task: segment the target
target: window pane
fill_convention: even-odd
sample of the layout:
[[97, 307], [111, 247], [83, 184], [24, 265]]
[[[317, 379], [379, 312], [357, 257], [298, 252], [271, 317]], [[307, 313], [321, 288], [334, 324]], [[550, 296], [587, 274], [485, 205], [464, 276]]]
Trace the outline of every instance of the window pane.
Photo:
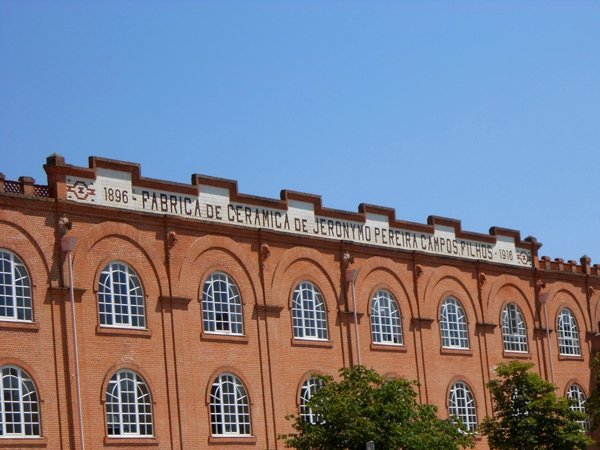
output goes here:
[[[576, 384], [572, 384], [569, 388], [567, 392], [567, 397], [572, 401], [570, 408], [575, 411], [585, 414], [587, 414], [585, 406], [586, 396], [583, 390], [580, 386]], [[590, 431], [590, 423], [589, 419], [587, 419], [579, 422], [581, 426], [584, 431]]]
[[452, 297], [448, 297], [443, 303], [441, 309], [440, 326], [440, 330], [442, 338], [442, 346], [448, 348], [469, 349], [468, 328], [466, 316], [463, 308], [459, 301]]
[[5, 437], [31, 437], [40, 435], [40, 422], [38, 396], [33, 383], [28, 374], [19, 368], [12, 366], [4, 366], [0, 368], [1, 383], [2, 387], [0, 390], [0, 436]]
[[28, 273], [22, 261], [14, 254], [8, 250], [0, 249], [0, 320], [33, 321], [31, 281]]
[[115, 373], [108, 384], [106, 396], [106, 412], [107, 432], [109, 436], [153, 436], [152, 413], [152, 403], [149, 390], [144, 380], [135, 372], [124, 370]]
[[239, 379], [233, 375], [229, 374], [223, 374], [216, 379], [213, 384], [211, 390], [210, 412], [211, 416], [211, 429], [213, 435], [251, 435], [250, 418], [250, 409], [249, 400], [245, 388]]
[[324, 340], [328, 340], [328, 335], [327, 314], [324, 300], [320, 291], [312, 282], [304, 281], [299, 284], [296, 288], [293, 295], [292, 313], [294, 337], [298, 338]]
[[580, 356], [581, 352], [578, 326], [574, 315], [571, 310], [567, 308], [563, 308], [560, 312], [558, 318], [558, 323], [557, 330], [558, 328], [559, 351], [561, 355], [574, 356]]
[[238, 288], [233, 279], [226, 274], [219, 272], [215, 272], [209, 276], [204, 285], [202, 302], [204, 331], [209, 332], [223, 334], [243, 335], [243, 321], [241, 297]]
[[522, 313], [518, 306], [514, 303], [510, 303], [503, 309], [502, 320], [502, 328], [504, 347], [505, 351], [518, 352], [528, 352], [528, 346], [526, 324]]
[[372, 299], [371, 308], [371, 318], [372, 338], [374, 343], [391, 344], [403, 344], [403, 337], [400, 310], [397, 303], [392, 294], [384, 290], [379, 290]]
[[449, 406], [449, 412], [450, 416], [460, 419], [465, 426], [467, 430], [473, 432], [477, 431], [477, 417], [475, 400], [469, 387], [464, 382], [457, 382], [452, 387], [450, 391]]
[[98, 297], [100, 325], [105, 326], [114, 326], [122, 328], [146, 328], [144, 292], [140, 280], [134, 270], [124, 263], [114, 262], [106, 266], [100, 276]]
[[311, 377], [304, 383], [301, 389], [300, 398], [300, 416], [306, 421], [312, 424], [320, 423], [321, 419], [320, 417], [313, 413], [312, 409], [307, 405], [311, 398], [323, 384], [323, 381], [315, 377]]

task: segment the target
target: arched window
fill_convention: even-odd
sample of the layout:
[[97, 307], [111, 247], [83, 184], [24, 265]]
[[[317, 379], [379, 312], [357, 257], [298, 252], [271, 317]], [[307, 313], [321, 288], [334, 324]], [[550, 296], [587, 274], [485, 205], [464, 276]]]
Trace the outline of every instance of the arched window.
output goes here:
[[149, 389], [142, 377], [135, 372], [128, 370], [120, 370], [114, 374], [108, 383], [106, 395], [106, 418], [108, 435], [119, 437], [153, 436], [153, 424], [152, 401]]
[[306, 281], [299, 283], [294, 292], [292, 309], [294, 337], [304, 339], [328, 340], [328, 333], [326, 308], [322, 294], [313, 283]]
[[18, 367], [12, 366], [2, 366], [0, 369], [1, 383], [0, 392], [0, 438], [36, 437], [41, 435], [39, 404], [38, 396], [33, 382], [27, 373]]
[[468, 431], [475, 432], [478, 426], [477, 419], [476, 405], [474, 397], [470, 389], [466, 383], [460, 381], [453, 384], [450, 390], [449, 399], [449, 413], [451, 417], [460, 419]]
[[[570, 408], [575, 411], [585, 414], [587, 414], [585, 406], [585, 403], [587, 399], [582, 387], [577, 384], [571, 384], [567, 392], [567, 398], [571, 400]], [[590, 427], [589, 419], [588, 421], [587, 419], [579, 422], [581, 426], [585, 431], [589, 431]]]
[[378, 290], [372, 299], [371, 306], [371, 319], [372, 339], [374, 343], [387, 344], [403, 344], [403, 338], [401, 316], [397, 302], [391, 293], [385, 290]]
[[29, 321], [33, 321], [32, 300], [31, 281], [28, 273], [22, 261], [13, 253], [4, 249], [0, 249], [0, 320]]
[[578, 327], [576, 319], [571, 310], [567, 308], [563, 308], [558, 315], [558, 324], [557, 328], [558, 332], [559, 349], [560, 355], [573, 356], [580, 356], [581, 352]]
[[302, 386], [300, 394], [300, 415], [302, 419], [311, 424], [315, 424], [320, 422], [320, 418], [318, 415], [314, 414], [312, 410], [307, 404], [311, 398], [323, 384], [322, 380], [316, 377], [312, 377], [307, 379]]
[[133, 269], [123, 262], [112, 262], [105, 267], [100, 276], [99, 289], [99, 308], [100, 322], [102, 326], [126, 328], [146, 328], [144, 292], [139, 278]]
[[453, 297], [449, 297], [442, 302], [441, 313], [440, 326], [442, 338], [442, 346], [446, 348], [469, 349], [469, 344], [467, 319], [463, 308], [459, 301]]
[[233, 279], [226, 274], [221, 272], [215, 272], [209, 276], [204, 285], [202, 302], [204, 331], [210, 333], [215, 333], [241, 335], [243, 334], [243, 320], [241, 299], [238, 288]]
[[505, 306], [502, 315], [502, 330], [504, 346], [505, 351], [516, 352], [528, 352], [528, 345], [526, 325], [523, 315], [519, 307], [514, 303], [510, 303]]
[[211, 389], [210, 403], [211, 423], [212, 434], [217, 436], [221, 435], [244, 436], [251, 436], [250, 403], [246, 390], [242, 382], [234, 375], [225, 373], [216, 378]]

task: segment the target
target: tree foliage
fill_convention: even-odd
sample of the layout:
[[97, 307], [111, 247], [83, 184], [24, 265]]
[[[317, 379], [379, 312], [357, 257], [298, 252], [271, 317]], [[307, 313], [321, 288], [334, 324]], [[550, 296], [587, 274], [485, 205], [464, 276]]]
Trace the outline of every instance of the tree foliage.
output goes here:
[[591, 426], [591, 430], [596, 430], [600, 424], [600, 353], [597, 353], [594, 358], [591, 365], [594, 376], [594, 381], [591, 394], [586, 401], [585, 405], [590, 418]]
[[570, 409], [568, 399], [556, 397], [556, 386], [544, 380], [536, 373], [528, 371], [534, 365], [514, 361], [508, 364], [502, 362], [496, 369], [497, 378], [489, 382], [487, 386], [491, 394], [493, 402], [493, 416], [485, 418], [480, 428], [481, 433], [488, 436], [489, 448], [501, 450], [525, 449], [558, 450], [585, 449], [591, 444], [591, 440], [584, 432], [580, 422], [585, 419], [584, 415]]
[[364, 449], [367, 441], [374, 441], [376, 450], [396, 449], [415, 450], [450, 450], [473, 445], [473, 437], [451, 421], [438, 419], [436, 407], [428, 404], [422, 405], [417, 402], [417, 395], [414, 389], [416, 382], [400, 378], [387, 378], [363, 366], [340, 369], [340, 380], [336, 382], [330, 376], [319, 376], [324, 384], [311, 398], [307, 405], [320, 419], [319, 423], [310, 424], [300, 416], [294, 415], [288, 417], [293, 423], [294, 433], [279, 437], [286, 440], [286, 447], [307, 450]]

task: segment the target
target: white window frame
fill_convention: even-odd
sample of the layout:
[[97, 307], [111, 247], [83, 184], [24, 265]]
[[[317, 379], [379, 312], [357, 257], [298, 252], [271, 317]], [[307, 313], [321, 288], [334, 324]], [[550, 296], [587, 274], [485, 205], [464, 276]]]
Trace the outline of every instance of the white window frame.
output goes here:
[[442, 339], [442, 347], [452, 349], [470, 349], [469, 343], [468, 320], [464, 309], [461, 303], [456, 298], [449, 296], [442, 302], [440, 313], [440, 332]]
[[477, 410], [477, 406], [472, 391], [466, 383], [462, 381], [456, 381], [450, 389], [448, 407], [450, 416], [461, 420], [467, 431], [472, 432], [476, 432], [478, 427]]
[[107, 386], [106, 395], [106, 416], [107, 436], [112, 437], [154, 437], [152, 397], [148, 386], [142, 377], [134, 371], [124, 369], [116, 372], [111, 378]]
[[403, 339], [402, 318], [401, 312], [398, 303], [392, 294], [388, 290], [381, 289], [376, 292], [371, 301], [371, 323], [372, 339], [373, 343], [387, 345], [404, 345]]
[[[587, 411], [585, 405], [587, 398], [585, 393], [583, 389], [579, 384], [574, 383], [569, 386], [567, 393], [567, 398], [573, 402], [570, 405], [570, 409], [584, 414], [587, 416]], [[590, 431], [590, 423], [589, 418], [582, 421], [578, 421], [582, 429], [587, 432]]]
[[238, 287], [233, 278], [223, 272], [214, 272], [207, 279], [204, 284], [202, 300], [203, 320], [204, 333], [208, 333], [234, 335], [244, 335], [242, 302]]
[[211, 388], [210, 403], [211, 432], [213, 436], [251, 436], [252, 431], [251, 426], [251, 420], [250, 403], [246, 388], [238, 377], [230, 373], [223, 373], [216, 378]]
[[135, 270], [126, 263], [121, 261], [111, 261], [103, 270], [100, 276], [98, 292], [99, 322], [101, 327], [146, 329], [147, 325], [144, 290], [140, 279]]
[[528, 353], [528, 345], [527, 328], [523, 313], [516, 303], [508, 303], [504, 308], [502, 314], [502, 333], [504, 346], [504, 350], [508, 352], [524, 353]]
[[581, 349], [578, 324], [574, 314], [569, 308], [565, 307], [560, 310], [557, 319], [557, 330], [560, 356], [581, 356]]
[[321, 417], [313, 413], [312, 409], [307, 405], [312, 397], [324, 384], [322, 379], [315, 377], [309, 377], [303, 384], [301, 388], [299, 408], [300, 416], [304, 421], [313, 424], [317, 424], [321, 422]]
[[[0, 367], [0, 439], [23, 438], [33, 438], [41, 436], [41, 417], [39, 405], [39, 399], [35, 384], [29, 375], [19, 367], [10, 365]], [[4, 382], [8, 378], [15, 378], [12, 381]], [[12, 431], [6, 431], [10, 428]], [[10, 404], [10, 408], [6, 407]]]
[[309, 281], [301, 281], [296, 287], [293, 294], [292, 313], [294, 337], [298, 339], [327, 341], [329, 337], [328, 331], [327, 310], [324, 299], [320, 291], [316, 285]]
[[33, 322], [33, 308], [31, 278], [24, 264], [18, 256], [9, 250], [4, 249], [0, 249], [0, 321]]

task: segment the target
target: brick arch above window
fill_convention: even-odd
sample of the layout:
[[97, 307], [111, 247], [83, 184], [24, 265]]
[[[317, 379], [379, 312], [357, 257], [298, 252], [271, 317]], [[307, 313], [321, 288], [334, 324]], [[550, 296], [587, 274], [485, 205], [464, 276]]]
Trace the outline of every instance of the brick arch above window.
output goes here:
[[485, 289], [485, 284], [482, 291], [482, 295], [484, 302], [484, 323], [500, 324], [499, 319], [506, 303], [511, 302], [516, 303], [522, 311], [525, 316], [528, 323], [532, 323], [535, 314], [534, 305], [534, 298], [535, 294], [533, 288], [526, 289], [525, 287], [519, 286], [513, 277], [509, 275], [500, 275], [492, 280], [488, 289]]
[[[54, 241], [37, 229], [33, 223], [24, 215], [23, 218], [8, 214], [8, 210], [0, 210], [0, 232], [6, 233], [5, 238], [13, 234], [20, 239], [8, 239], [2, 246], [10, 250], [19, 255], [27, 266], [33, 278], [34, 285], [44, 283], [49, 276], [53, 262], [52, 258], [55, 253], [54, 246]], [[37, 275], [32, 268], [33, 262], [30, 257], [32, 248], [37, 261], [42, 264], [44, 271], [43, 275]], [[7, 227], [5, 231], [1, 230], [2, 227]], [[38, 281], [38, 276], [42, 277]]]
[[292, 277], [295, 279], [290, 280], [289, 274], [292, 273], [300, 274], [304, 273], [306, 278], [310, 278], [319, 284], [321, 290], [327, 298], [335, 299], [335, 304], [340, 297], [339, 282], [339, 262], [334, 261], [332, 255], [323, 254], [315, 249], [304, 247], [293, 247], [285, 252], [278, 261], [271, 278], [267, 277], [265, 281], [267, 289], [271, 292], [271, 296], [276, 295], [281, 292], [290, 292], [298, 281], [300, 281], [298, 277]]
[[424, 294], [421, 299], [420, 309], [422, 317], [431, 318], [437, 318], [440, 304], [446, 296], [450, 295], [460, 300], [468, 315], [470, 321], [474, 324], [482, 321], [483, 316], [479, 302], [477, 300], [477, 286], [472, 272], [465, 272], [453, 267], [444, 266], [435, 270], [425, 282]]
[[[80, 237], [73, 253], [73, 264], [76, 280], [84, 285], [92, 284], [92, 280], [87, 281], [86, 276], [94, 277], [94, 286], [96, 287], [98, 270], [102, 270], [98, 263], [113, 259], [117, 260], [124, 259], [131, 261], [131, 256], [122, 252], [106, 252], [101, 255], [96, 255], [95, 249], [107, 242], [115, 241], [110, 245], [116, 249], [124, 245], [129, 246], [140, 257], [135, 265], [139, 272], [145, 274], [146, 292], [150, 292], [150, 288], [156, 286], [157, 296], [165, 295], [169, 292], [168, 285], [168, 279], [164, 262], [164, 252], [157, 249], [156, 240], [149, 237], [133, 226], [125, 223], [107, 222], [102, 222]], [[141, 267], [147, 263], [147, 268]], [[152, 278], [147, 274], [152, 273]]]
[[[254, 302], [260, 304], [263, 300], [258, 268], [255, 255], [249, 259], [243, 245], [226, 236], [217, 236], [207, 235], [196, 238], [190, 246], [186, 248], [184, 254], [172, 258], [172, 265], [176, 274], [175, 294], [186, 297], [195, 296], [197, 292], [201, 292], [205, 280], [212, 272], [223, 271], [234, 277], [242, 292], [243, 301], [250, 303]], [[248, 290], [243, 286], [249, 286]], [[196, 292], [192, 295], [192, 289]]]
[[401, 270], [406, 264], [393, 262], [386, 258], [375, 256], [356, 266], [360, 270], [358, 277], [355, 283], [357, 291], [357, 299], [364, 300], [358, 302], [358, 313], [368, 313], [370, 305], [367, 305], [364, 301], [365, 298], [371, 299], [375, 290], [379, 288], [387, 289], [392, 292], [398, 301], [403, 305], [406, 300], [406, 311], [407, 317], [413, 317], [417, 316], [417, 306], [414, 294], [413, 283], [413, 276], [410, 270]]

